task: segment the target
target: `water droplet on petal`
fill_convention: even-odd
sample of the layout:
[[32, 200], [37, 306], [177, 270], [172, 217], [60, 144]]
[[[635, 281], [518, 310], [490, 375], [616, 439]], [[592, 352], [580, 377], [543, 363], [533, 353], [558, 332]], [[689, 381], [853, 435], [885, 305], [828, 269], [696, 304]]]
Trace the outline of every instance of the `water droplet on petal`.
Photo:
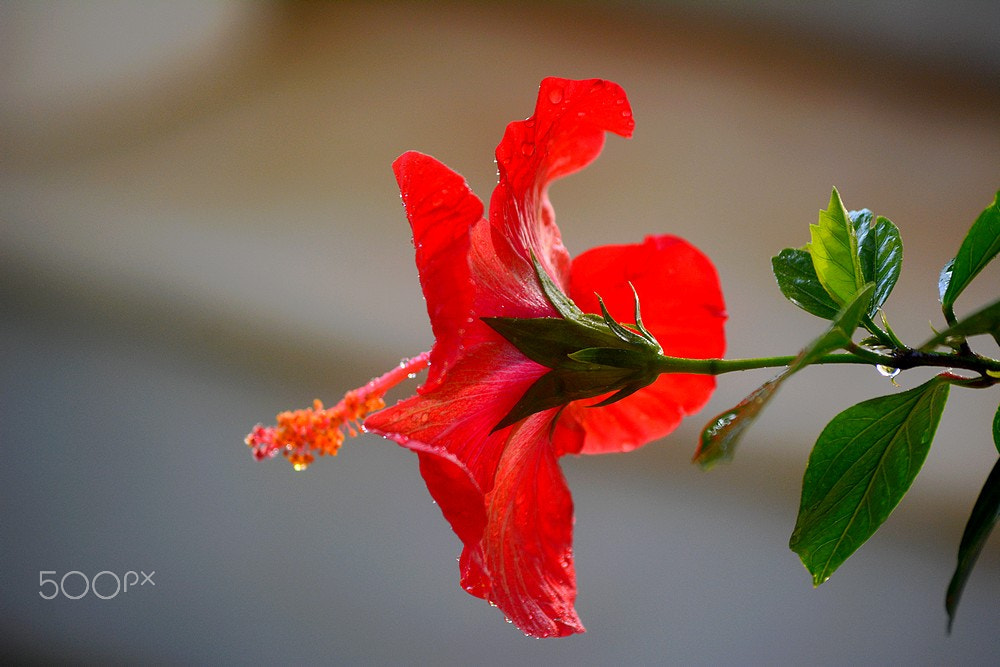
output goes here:
[[530, 157], [534, 153], [535, 147], [534, 143], [528, 142], [524, 142], [521, 147], [522, 154], [526, 157]]
[[550, 89], [548, 93], [548, 98], [552, 104], [558, 104], [563, 101], [563, 89], [559, 87], [555, 87]]

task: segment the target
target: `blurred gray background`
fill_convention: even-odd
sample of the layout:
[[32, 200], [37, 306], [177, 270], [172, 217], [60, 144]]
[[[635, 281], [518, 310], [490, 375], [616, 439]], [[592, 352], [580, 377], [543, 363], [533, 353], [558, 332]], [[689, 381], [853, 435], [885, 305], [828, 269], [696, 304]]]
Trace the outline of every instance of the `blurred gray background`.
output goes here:
[[[1000, 542], [987, 545], [948, 639], [942, 602], [965, 519], [996, 454], [989, 433], [998, 393], [954, 390], [923, 472], [890, 521], [826, 584], [817, 590], [787, 545], [809, 448], [828, 419], [855, 401], [895, 389], [867, 368], [810, 369], [788, 384], [745, 441], [735, 462], [704, 474], [689, 464], [700, 425], [769, 377], [768, 371], [724, 377], [709, 407], [670, 437], [632, 454], [563, 460], [577, 508], [578, 609], [589, 633], [564, 640], [529, 640], [458, 586], [458, 542], [425, 491], [412, 453], [371, 436], [349, 441], [340, 456], [296, 474], [285, 462], [255, 463], [241, 440], [252, 425], [320, 397], [329, 402], [432, 342], [390, 162], [408, 148], [430, 153], [461, 173], [486, 200], [496, 178], [492, 152], [507, 122], [530, 115], [543, 76], [610, 78], [628, 91], [637, 123], [634, 140], [611, 139], [597, 163], [551, 189], [559, 221], [570, 252], [663, 231], [684, 235], [715, 258], [729, 307], [729, 357], [794, 353], [824, 326], [784, 301], [771, 278], [769, 258], [784, 247], [802, 245], [835, 184], [850, 208], [870, 207], [898, 223], [906, 247], [902, 277], [887, 309], [896, 332], [916, 345], [940, 324], [935, 275], [1000, 185], [1000, 5], [994, 2], [737, 3], [733, 2], [361, 3], [5, 2], [0, 9], [0, 441], [6, 454], [0, 473], [0, 635], [5, 656], [98, 661], [479, 664], [995, 664], [1000, 654]], [[155, 572], [154, 582], [109, 599], [40, 599], [39, 571]], [[958, 304], [966, 313], [996, 297], [1000, 271], [992, 266]], [[898, 379], [908, 389], [927, 377], [914, 371]]]

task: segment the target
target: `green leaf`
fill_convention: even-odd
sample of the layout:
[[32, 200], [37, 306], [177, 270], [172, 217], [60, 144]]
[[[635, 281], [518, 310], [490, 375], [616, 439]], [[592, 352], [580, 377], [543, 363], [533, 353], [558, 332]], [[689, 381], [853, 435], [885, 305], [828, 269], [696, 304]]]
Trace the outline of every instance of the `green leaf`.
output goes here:
[[849, 216], [854, 225], [858, 246], [858, 253], [864, 281], [875, 283], [876, 288], [867, 313], [872, 318], [885, 302], [895, 285], [900, 275], [902, 259], [902, 244], [898, 228], [888, 219], [880, 216], [874, 219], [870, 210], [850, 211]]
[[790, 371], [794, 372], [812, 363], [821, 356], [840, 348], [846, 347], [851, 341], [853, 335], [866, 311], [875, 288], [874, 284], [869, 283], [856, 293], [850, 302], [842, 308], [832, 323], [829, 329], [803, 349], [789, 367]]
[[957, 566], [948, 586], [945, 605], [948, 616], [948, 629], [950, 633], [962, 592], [970, 574], [993, 528], [1000, 517], [1000, 459], [998, 459], [987, 479], [976, 501], [960, 541]]
[[809, 313], [831, 321], [837, 314], [839, 307], [819, 282], [810, 253], [806, 250], [787, 248], [771, 259], [773, 272], [781, 292], [791, 302]]
[[837, 303], [842, 305], [851, 301], [857, 292], [865, 283], [858, 253], [858, 245], [854, 227], [840, 198], [838, 191], [834, 187], [828, 209], [820, 211], [818, 224], [810, 226], [811, 242], [806, 246], [812, 258], [817, 276], [822, 286]]
[[804, 477], [799, 513], [789, 546], [801, 559], [817, 586], [826, 581], [841, 564], [875, 533], [906, 493], [924, 462], [946, 401], [950, 385], [940, 378], [935, 378], [920, 386], [901, 393], [868, 400], [851, 407], [837, 415], [822, 432], [810, 456]]
[[1000, 406], [998, 406], [998, 409], [995, 415], [993, 423], [993, 435], [995, 446], [1000, 454]]
[[736, 448], [745, 431], [752, 425], [783, 381], [790, 375], [792, 371], [786, 371], [759, 387], [736, 406], [716, 416], [703, 429], [699, 438], [699, 446], [693, 459], [702, 469], [708, 470], [721, 461], [729, 461], [734, 457]]
[[736, 406], [714, 417], [703, 429], [699, 437], [699, 446], [692, 460], [707, 471], [720, 461], [733, 459], [738, 442], [756, 419], [784, 381], [793, 374], [826, 354], [849, 344], [875, 288], [874, 284], [869, 284], [846, 306], [842, 308], [829, 328], [802, 350], [784, 372], [760, 386]]
[[1000, 192], [998, 192], [993, 201], [979, 216], [962, 242], [954, 259], [943, 269], [939, 283], [943, 288], [941, 297], [942, 305], [946, 313], [950, 313], [957, 298], [978, 273], [1000, 252]]
[[1000, 304], [999, 300], [966, 317], [960, 321], [940, 332], [921, 346], [921, 349], [930, 349], [953, 341], [960, 342], [967, 337], [982, 334], [989, 334], [998, 339], [1000, 344]]

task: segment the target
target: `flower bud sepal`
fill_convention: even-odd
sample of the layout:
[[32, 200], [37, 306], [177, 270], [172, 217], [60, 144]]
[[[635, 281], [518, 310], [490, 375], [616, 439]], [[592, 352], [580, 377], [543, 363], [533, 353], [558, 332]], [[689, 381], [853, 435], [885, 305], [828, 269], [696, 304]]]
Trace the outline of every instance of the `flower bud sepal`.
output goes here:
[[651, 384], [661, 372], [662, 347], [642, 323], [638, 296], [635, 297], [635, 328], [625, 326], [614, 320], [598, 296], [603, 316], [583, 312], [561, 291], [533, 255], [536, 274], [549, 301], [562, 317], [527, 318], [483, 317], [483, 321], [530, 359], [552, 370], [537, 379], [504, 418], [494, 427], [494, 431], [507, 427], [537, 412], [566, 405], [572, 401], [613, 394], [591, 407], [604, 406], [619, 400]]

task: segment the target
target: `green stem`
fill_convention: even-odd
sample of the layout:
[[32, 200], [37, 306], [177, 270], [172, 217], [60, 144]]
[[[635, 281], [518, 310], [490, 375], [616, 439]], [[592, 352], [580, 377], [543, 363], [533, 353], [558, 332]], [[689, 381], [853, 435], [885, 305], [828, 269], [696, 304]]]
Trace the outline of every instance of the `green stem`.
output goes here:
[[[910, 349], [883, 355], [852, 344], [847, 353], [823, 355], [809, 365], [844, 364], [857, 364], [895, 368], [903, 370], [919, 367], [931, 367], [960, 369], [978, 373], [991, 385], [998, 381], [994, 378], [988, 378], [987, 371], [994, 373], [1000, 372], [1000, 361], [976, 355], [962, 355], [947, 353], [923, 352]], [[739, 359], [691, 359], [661, 356], [657, 360], [655, 368], [659, 373], [684, 373], [710, 375], [720, 375], [733, 372], [769, 368], [783, 368], [791, 364], [797, 356], [781, 356]]]
[[894, 336], [878, 327], [870, 317], [866, 315], [862, 319], [861, 325], [872, 334], [885, 346], [890, 348], [903, 346]]
[[[780, 356], [742, 359], [691, 359], [663, 356], [659, 356], [656, 369], [661, 373], [685, 373], [711, 375], [718, 375], [733, 372], [769, 368], [780, 368], [789, 366], [798, 356]], [[812, 364], [865, 364], [872, 365], [872, 360], [855, 353], [831, 354], [819, 358]], [[886, 358], [879, 357], [878, 363], [882, 363]]]

